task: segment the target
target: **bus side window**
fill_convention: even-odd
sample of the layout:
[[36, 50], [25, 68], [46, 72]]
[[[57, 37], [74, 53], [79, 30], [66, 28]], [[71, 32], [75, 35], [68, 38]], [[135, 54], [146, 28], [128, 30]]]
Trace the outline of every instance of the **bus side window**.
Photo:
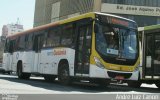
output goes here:
[[9, 40], [9, 53], [13, 53], [14, 51], [14, 44], [15, 40], [11, 40], [10, 42]]
[[13, 42], [9, 41], [9, 49], [8, 47], [9, 51], [8, 49], [9, 53], [12, 53], [12, 43]]
[[40, 42], [39, 49], [42, 49], [44, 44], [45, 44], [46, 41], [44, 40], [46, 40], [44, 32], [43, 34], [41, 34], [40, 38]]
[[26, 34], [25, 41], [25, 46], [26, 50], [32, 50], [33, 48], [33, 35], [31, 34], [27, 35]]
[[25, 49], [25, 36], [21, 36], [19, 40], [18, 49], [20, 51]]
[[88, 26], [87, 24], [86, 35], [87, 33], [86, 38], [86, 46], [89, 50], [88, 49], [88, 53], [92, 53], [90, 51], [91, 45], [91, 41], [92, 29], [92, 24], [89, 24]]
[[42, 48], [46, 48], [47, 46], [47, 31], [45, 31], [44, 34], [44, 39], [43, 37], [44, 40], [42, 44]]
[[59, 27], [55, 27], [51, 29], [48, 31], [47, 37], [46, 46], [47, 47], [53, 47], [61, 45], [60, 44], [60, 38], [61, 34], [60, 29]]
[[25, 49], [28, 50], [28, 39], [29, 35], [26, 35], [25, 38]]
[[4, 52], [7, 53], [9, 52], [9, 39], [6, 39]]
[[15, 43], [14, 50], [17, 51], [18, 51], [19, 42], [19, 38], [21, 37], [17, 37], [15, 41]]
[[63, 30], [62, 33], [61, 37], [62, 35], [61, 40], [61, 45], [66, 46], [73, 46], [74, 44], [73, 45], [74, 41], [74, 36], [75, 38], [74, 34], [75, 36], [74, 32], [74, 28], [75, 29], [73, 25], [74, 24], [66, 24], [68, 25], [64, 25], [62, 29]]
[[52, 30], [52, 31], [49, 31], [47, 35], [46, 47], [52, 47], [54, 43], [52, 42], [54, 42], [53, 37], [54, 39], [54, 34], [51, 34], [55, 32]]

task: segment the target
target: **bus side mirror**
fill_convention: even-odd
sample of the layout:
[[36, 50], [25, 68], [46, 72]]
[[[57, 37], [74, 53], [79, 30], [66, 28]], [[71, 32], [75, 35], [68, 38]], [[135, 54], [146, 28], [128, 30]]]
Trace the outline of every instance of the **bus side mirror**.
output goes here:
[[94, 32], [97, 33], [99, 32], [99, 29], [98, 24], [95, 24], [94, 27]]

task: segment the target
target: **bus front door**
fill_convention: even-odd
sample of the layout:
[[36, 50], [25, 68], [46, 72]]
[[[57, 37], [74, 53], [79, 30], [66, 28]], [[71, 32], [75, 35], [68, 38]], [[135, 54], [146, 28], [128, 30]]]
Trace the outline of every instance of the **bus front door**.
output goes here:
[[154, 45], [154, 52], [153, 63], [154, 69], [153, 67], [154, 73], [154, 74], [160, 76], [160, 34], [155, 34], [154, 43], [153, 47]]
[[84, 26], [79, 26], [77, 29], [77, 34], [78, 32], [76, 47], [75, 62], [75, 75], [78, 76], [85, 76], [85, 77], [89, 76], [89, 71], [90, 61], [89, 63], [90, 59], [90, 55], [91, 41], [91, 28], [90, 26], [92, 25], [82, 25]]
[[145, 50], [145, 69], [144, 73], [145, 71], [145, 76], [153, 76], [160, 75], [160, 34], [148, 34], [147, 36], [146, 34], [145, 48], [146, 52]]
[[41, 49], [42, 45], [41, 47], [42, 43], [42, 37], [44, 36], [40, 35], [36, 35], [34, 39], [34, 43], [33, 48], [35, 52], [34, 58], [34, 62], [32, 70], [33, 73], [40, 73], [40, 68], [39, 70], [40, 63], [40, 59]]
[[145, 71], [145, 76], [149, 75], [147, 76], [149, 76], [153, 74], [153, 68], [152, 63], [153, 65], [152, 61], [153, 63], [153, 36], [151, 35], [146, 35], [145, 38], [146, 38], [145, 45], [145, 60], [144, 58], [145, 62], [144, 60], [145, 64], [144, 68], [145, 66], [144, 71], [145, 69], [144, 73]]
[[9, 47], [8, 50], [9, 48], [8, 52], [4, 54], [4, 59], [5, 63], [4, 61], [5, 65], [6, 66], [4, 66], [6, 71], [8, 72], [12, 71], [12, 65], [13, 67], [12, 63], [13, 57], [14, 45], [14, 41], [12, 40], [10, 40], [8, 44]]

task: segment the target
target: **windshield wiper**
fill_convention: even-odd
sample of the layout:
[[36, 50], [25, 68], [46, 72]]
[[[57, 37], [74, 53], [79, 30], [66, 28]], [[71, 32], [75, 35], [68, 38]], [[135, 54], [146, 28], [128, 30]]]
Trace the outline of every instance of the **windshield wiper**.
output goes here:
[[124, 58], [118, 58], [120, 57], [116, 58], [116, 60], [125, 61], [127, 60]]

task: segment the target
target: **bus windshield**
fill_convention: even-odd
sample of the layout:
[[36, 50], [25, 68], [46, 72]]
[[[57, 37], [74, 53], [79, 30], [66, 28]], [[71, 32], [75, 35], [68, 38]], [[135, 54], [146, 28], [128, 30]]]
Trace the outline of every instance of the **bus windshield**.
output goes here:
[[96, 49], [102, 57], [103, 58], [107, 60], [108, 62], [113, 63], [117, 63], [119, 64], [123, 62], [123, 63], [127, 61], [128, 62], [130, 62], [130, 64], [136, 60], [138, 53], [137, 31], [136, 30], [125, 27], [119, 26], [121, 25], [116, 25], [105, 23], [98, 23], [98, 30], [99, 30], [96, 34]]

